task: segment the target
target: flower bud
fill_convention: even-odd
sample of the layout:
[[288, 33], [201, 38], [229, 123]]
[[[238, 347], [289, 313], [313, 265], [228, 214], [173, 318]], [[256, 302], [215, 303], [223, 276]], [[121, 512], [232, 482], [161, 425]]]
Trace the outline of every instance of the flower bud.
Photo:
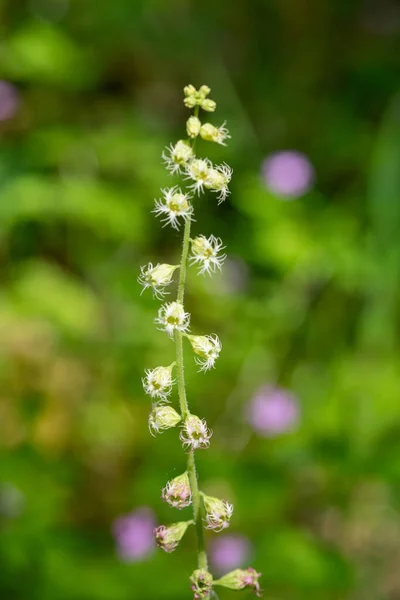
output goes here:
[[172, 377], [172, 370], [175, 362], [168, 367], [159, 366], [152, 370], [150, 369], [145, 371], [146, 376], [142, 380], [143, 385], [145, 392], [153, 398], [158, 398], [162, 401], [168, 401], [167, 397], [171, 392], [174, 381]]
[[181, 509], [190, 505], [192, 500], [192, 494], [188, 475], [186, 471], [184, 474], [176, 477], [167, 483], [165, 487], [162, 491], [162, 499], [167, 502], [170, 506]]
[[206, 98], [209, 94], [211, 90], [208, 86], [202, 85], [198, 91], [193, 85], [189, 85], [184, 88], [184, 92], [185, 96], [184, 101], [185, 106], [189, 108], [193, 108], [198, 105], [205, 110], [210, 112], [214, 111], [216, 107], [216, 103], [212, 100]]
[[171, 283], [173, 273], [180, 265], [161, 264], [157, 264], [151, 271], [150, 276], [151, 281], [156, 285], [165, 285]]
[[154, 534], [157, 546], [161, 548], [166, 552], [169, 553], [175, 550], [186, 531], [189, 526], [195, 522], [191, 520], [189, 521], [178, 522], [168, 526], [162, 525], [154, 529]]
[[154, 296], [160, 299], [165, 295], [164, 287], [171, 283], [173, 274], [176, 269], [179, 268], [179, 265], [157, 264], [154, 268], [151, 262], [145, 267], [141, 267], [141, 273], [137, 280], [143, 287], [143, 291], [148, 288], [152, 288]]
[[225, 140], [230, 137], [228, 130], [224, 126], [224, 124], [219, 128], [209, 123], [206, 123], [201, 126], [200, 131], [200, 136], [206, 141], [218, 143], [222, 145], [226, 145]]
[[150, 431], [153, 435], [167, 429], [174, 427], [181, 421], [181, 417], [172, 407], [163, 405], [157, 405], [153, 407], [153, 408], [149, 416], [149, 420], [148, 422]]
[[184, 99], [184, 103], [187, 108], [194, 108], [198, 103], [195, 96], [193, 95], [191, 95], [185, 98]]
[[209, 441], [212, 434], [212, 430], [208, 429], [205, 419], [201, 420], [197, 415], [189, 415], [185, 420], [180, 434], [180, 438], [184, 446], [185, 446], [191, 450], [200, 449], [204, 449], [208, 447], [210, 442]]
[[199, 92], [198, 92], [201, 97], [204, 98], [209, 95], [209, 94], [211, 90], [207, 85], [202, 85], [199, 90]]
[[195, 94], [196, 94], [196, 88], [192, 85], [190, 84], [184, 87], [184, 92], [185, 96], [191, 96]]
[[220, 340], [217, 335], [201, 336], [187, 335], [187, 337], [191, 343], [193, 350], [197, 354], [196, 361], [201, 367], [200, 371], [206, 371], [213, 367], [217, 358], [218, 358], [222, 347]]
[[194, 600], [200, 600], [209, 598], [212, 590], [213, 582], [213, 578], [211, 574], [207, 570], [203, 569], [197, 569], [191, 574], [190, 580], [192, 584], [191, 588], [194, 593]]
[[240, 590], [247, 587], [251, 588], [255, 591], [257, 596], [261, 596], [262, 594], [258, 580], [262, 573], [258, 573], [251, 567], [245, 570], [237, 569], [225, 575], [218, 580], [213, 584], [235, 590]]
[[187, 121], [186, 126], [187, 133], [189, 137], [193, 138], [197, 137], [199, 133], [201, 128], [201, 124], [200, 120], [196, 117], [195, 116], [191, 116]]
[[216, 102], [210, 99], [206, 98], [200, 102], [200, 107], [204, 110], [208, 112], [214, 112], [216, 108]]
[[193, 108], [197, 103], [197, 91], [196, 89], [193, 85], [189, 85], [184, 87], [184, 92], [185, 96], [184, 101], [185, 106], [189, 108]]
[[233, 511], [233, 505], [224, 500], [223, 500], [202, 494], [203, 501], [206, 513], [206, 529], [210, 529], [219, 532], [228, 527]]

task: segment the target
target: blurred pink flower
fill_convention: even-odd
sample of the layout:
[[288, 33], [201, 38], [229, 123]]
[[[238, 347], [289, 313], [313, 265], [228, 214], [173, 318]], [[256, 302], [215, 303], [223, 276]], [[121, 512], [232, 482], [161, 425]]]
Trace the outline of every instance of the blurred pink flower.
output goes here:
[[305, 194], [312, 186], [315, 176], [314, 168], [308, 158], [303, 154], [297, 151], [291, 150], [286, 150], [273, 153], [266, 158], [262, 164], [262, 173], [263, 179], [267, 187], [274, 193], [284, 198], [296, 198]]
[[4, 80], [0, 80], [0, 121], [4, 121], [12, 118], [15, 114], [19, 106], [19, 98], [17, 90], [13, 85]]
[[156, 525], [154, 513], [149, 507], [141, 507], [126, 515], [123, 515], [116, 519], [113, 524], [112, 530], [117, 543], [117, 552], [122, 561], [133, 562], [144, 560], [155, 549], [155, 543], [153, 534], [153, 530]]
[[273, 437], [282, 433], [293, 430], [298, 423], [300, 416], [300, 411], [297, 398], [292, 394], [284, 389], [271, 387], [273, 386], [263, 385], [257, 392], [250, 401], [248, 406], [247, 415], [248, 421], [255, 431], [266, 437]]
[[242, 566], [247, 562], [252, 551], [250, 541], [244, 536], [236, 534], [230, 535], [223, 535], [214, 539], [210, 547], [210, 558], [215, 570], [222, 573]]

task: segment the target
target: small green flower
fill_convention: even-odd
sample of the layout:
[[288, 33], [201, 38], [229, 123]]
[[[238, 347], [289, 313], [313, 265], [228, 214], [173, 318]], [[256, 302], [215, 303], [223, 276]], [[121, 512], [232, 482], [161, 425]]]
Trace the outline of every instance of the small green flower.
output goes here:
[[192, 501], [192, 495], [188, 473], [186, 472], [176, 477], [167, 483], [165, 487], [162, 491], [162, 499], [168, 503], [171, 506], [175, 508], [181, 509], [190, 505]]
[[240, 569], [236, 569], [220, 578], [221, 579], [215, 581], [213, 584], [235, 590], [241, 590], [247, 587], [251, 588], [255, 591], [257, 596], [261, 596], [262, 592], [258, 581], [261, 574], [256, 572], [251, 566], [245, 570]]
[[217, 335], [200, 336], [190, 335], [186, 335], [190, 342], [195, 353], [198, 355], [195, 360], [201, 366], [200, 370], [204, 372], [214, 367], [216, 359], [218, 358], [222, 347], [221, 343]]
[[172, 282], [172, 278], [174, 271], [180, 267], [180, 265], [158, 264], [153, 267], [153, 263], [150, 263], [146, 266], [142, 266], [140, 276], [138, 277], [138, 281], [143, 287], [142, 293], [145, 289], [150, 288], [153, 290], [153, 295], [160, 300], [167, 292], [165, 292], [164, 287], [168, 285]]
[[220, 127], [216, 127], [210, 123], [206, 123], [201, 126], [200, 131], [200, 135], [202, 139], [220, 144], [225, 146], [225, 140], [231, 137], [229, 134], [228, 130], [224, 127], [225, 123]]
[[162, 525], [154, 529], [154, 534], [157, 546], [164, 550], [165, 552], [169, 553], [175, 550], [185, 533], [187, 529], [190, 525], [194, 524], [193, 520], [188, 521], [184, 521], [175, 523], [169, 526]]
[[162, 154], [163, 160], [168, 171], [172, 174], [179, 173], [192, 158], [193, 158], [194, 154], [193, 150], [189, 143], [183, 140], [179, 140], [175, 145], [171, 144]]
[[211, 574], [207, 570], [203, 569], [197, 569], [191, 574], [190, 580], [192, 584], [191, 588], [194, 593], [194, 600], [200, 600], [209, 598], [212, 590], [213, 582], [213, 578]]
[[153, 398], [156, 398], [163, 402], [168, 402], [168, 396], [171, 392], [174, 381], [172, 377], [172, 371], [175, 364], [174, 362], [168, 367], [159, 366], [154, 369], [146, 369], [145, 376], [142, 380], [142, 382], [145, 392]]
[[219, 532], [228, 527], [233, 511], [233, 505], [226, 501], [214, 497], [208, 496], [202, 493], [203, 501], [206, 513], [206, 529], [210, 529], [216, 532]]
[[156, 405], [152, 410], [149, 416], [149, 428], [152, 435], [162, 432], [164, 430], [174, 427], [181, 421], [181, 417], [172, 407], [163, 405]]

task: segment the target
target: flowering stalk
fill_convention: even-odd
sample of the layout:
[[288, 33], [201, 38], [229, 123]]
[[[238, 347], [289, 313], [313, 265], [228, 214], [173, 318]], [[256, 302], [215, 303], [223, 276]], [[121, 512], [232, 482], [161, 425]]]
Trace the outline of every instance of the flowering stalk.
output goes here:
[[[177, 229], [184, 223], [180, 265], [159, 264], [143, 266], [138, 280], [144, 289], [151, 289], [155, 298], [161, 299], [167, 293], [165, 289], [172, 281], [175, 271], [179, 269], [179, 277], [176, 300], [162, 305], [155, 320], [156, 324], [175, 341], [176, 357], [169, 367], [161, 366], [146, 370], [143, 385], [145, 391], [152, 398], [152, 408], [149, 418], [150, 432], [154, 435], [181, 425], [180, 437], [183, 447], [188, 449], [186, 471], [168, 482], [162, 490], [162, 499], [174, 508], [180, 509], [193, 504], [193, 520], [177, 522], [169, 526], [161, 525], [154, 530], [157, 545], [167, 552], [174, 551], [190, 525], [194, 524], [197, 536], [198, 564], [190, 579], [195, 600], [210, 598], [215, 584], [240, 590], [249, 585], [259, 593], [258, 574], [252, 568], [215, 581], [209, 570], [204, 538], [204, 528], [218, 532], [228, 527], [234, 507], [227, 501], [208, 496], [200, 491], [195, 461], [195, 451], [209, 446], [212, 433], [205, 420], [190, 412], [186, 394], [184, 370], [183, 339], [187, 338], [195, 355], [195, 360], [203, 373], [214, 366], [222, 347], [220, 340], [216, 334], [200, 335], [189, 334], [190, 316], [184, 307], [185, 287], [188, 264], [197, 266], [199, 275], [211, 275], [221, 268], [226, 256], [221, 252], [224, 248], [222, 241], [212, 235], [208, 238], [201, 234], [192, 239], [191, 232], [194, 211], [193, 204], [194, 197], [208, 190], [217, 194], [219, 204], [230, 194], [228, 186], [233, 172], [227, 164], [214, 166], [209, 159], [196, 157], [196, 142], [198, 138], [223, 145], [230, 136], [224, 125], [217, 127], [209, 123], [202, 123], [199, 117], [200, 109], [206, 112], [214, 112], [217, 104], [209, 98], [210, 88], [202, 85], [198, 91], [191, 84], [184, 89], [184, 105], [195, 110], [186, 123], [187, 138], [172, 144], [161, 154], [170, 175], [183, 174], [190, 185], [186, 191], [177, 185], [162, 190], [164, 200], [156, 200], [155, 214], [161, 218], [162, 223]], [[175, 380], [173, 376], [174, 368], [177, 386], [180, 414], [171, 406], [167, 405]]]
[[[198, 550], [198, 565], [199, 569], [207, 570], [208, 566], [207, 555], [205, 547], [203, 527], [201, 519], [201, 512], [200, 497], [197, 474], [193, 447], [188, 454], [187, 465], [187, 470], [189, 478], [192, 495], [194, 521], [196, 527]], [[183, 345], [183, 333], [177, 329], [175, 332], [177, 379], [179, 402], [182, 418], [186, 421], [190, 416], [185, 387]], [[185, 222], [180, 265], [180, 271], [177, 297], [177, 301], [183, 306], [190, 239], [191, 223], [191, 219], [186, 219]], [[199, 110], [196, 105], [195, 112], [196, 119]], [[191, 145], [195, 147], [195, 142]]]

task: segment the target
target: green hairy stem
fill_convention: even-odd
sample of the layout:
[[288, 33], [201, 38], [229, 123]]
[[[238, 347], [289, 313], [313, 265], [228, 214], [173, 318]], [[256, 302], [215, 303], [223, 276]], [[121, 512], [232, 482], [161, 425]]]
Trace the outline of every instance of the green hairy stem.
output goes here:
[[[189, 477], [192, 495], [194, 518], [196, 527], [198, 550], [198, 568], [208, 569], [207, 553], [206, 555], [202, 518], [201, 501], [194, 455], [193, 449], [188, 455], [187, 464], [187, 469]], [[190, 413], [188, 405], [185, 386], [184, 369], [183, 344], [183, 336], [180, 330], [175, 331], [177, 381], [179, 401], [182, 418], [185, 419]], [[177, 301], [183, 304], [184, 297], [188, 254], [190, 239], [191, 222], [188, 218], [185, 223], [182, 247], [182, 252], [180, 266], [180, 274], [178, 288]]]

